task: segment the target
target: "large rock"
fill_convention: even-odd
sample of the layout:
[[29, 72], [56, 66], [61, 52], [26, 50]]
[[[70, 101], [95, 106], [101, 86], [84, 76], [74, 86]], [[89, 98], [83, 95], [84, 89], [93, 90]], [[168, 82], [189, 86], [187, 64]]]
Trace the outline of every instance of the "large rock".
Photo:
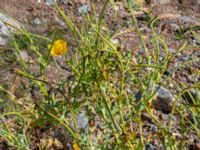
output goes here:
[[10, 37], [11, 33], [10, 31], [14, 31], [17, 29], [15, 28], [20, 28], [21, 26], [17, 21], [5, 14], [0, 12], [0, 46], [5, 46], [7, 43]]
[[157, 95], [156, 99], [154, 103], [154, 108], [157, 110], [161, 111], [166, 114], [167, 114], [171, 113], [173, 105], [173, 103], [175, 99], [168, 89], [165, 88], [161, 86], [159, 87], [160, 86], [155, 86], [155, 90], [157, 90]]

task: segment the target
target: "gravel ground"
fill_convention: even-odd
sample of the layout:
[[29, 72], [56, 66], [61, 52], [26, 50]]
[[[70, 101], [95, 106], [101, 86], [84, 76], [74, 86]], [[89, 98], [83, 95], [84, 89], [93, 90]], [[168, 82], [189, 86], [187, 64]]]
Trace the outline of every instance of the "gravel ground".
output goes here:
[[[140, 28], [146, 39], [148, 48], [152, 49], [151, 41], [147, 40], [152, 36], [152, 32], [149, 26], [149, 17], [153, 18], [157, 16], [161, 18], [155, 29], [158, 34], [163, 36], [168, 46], [171, 56], [187, 41], [188, 45], [183, 52], [175, 57], [171, 62], [165, 75], [168, 76], [176, 66], [182, 64], [189, 59], [195, 59], [200, 57], [200, 44], [189, 31], [190, 31], [191, 27], [196, 27], [195, 32], [200, 36], [200, 4], [196, 1], [179, 0], [164, 4], [158, 2], [154, 2], [150, 0], [146, 0], [147, 4], [146, 3], [141, 11], [137, 11], [135, 15], [138, 21]], [[5, 12], [21, 23], [26, 28], [30, 31], [44, 35], [53, 29], [62, 29], [69, 35], [71, 35], [65, 26], [64, 23], [52, 5], [47, 4], [43, 1], [38, 3], [34, 0], [19, 0], [10, 0], [8, 1], [0, 0], [0, 7], [1, 11]], [[169, 125], [170, 119], [169, 112], [170, 114], [173, 101], [173, 95], [180, 91], [175, 84], [176, 83], [170, 81], [166, 81], [169, 86], [168, 88], [162, 87], [162, 90], [158, 91], [159, 95], [154, 105], [155, 109], [154, 114], [159, 120], [161, 124]], [[114, 8], [110, 3], [107, 7], [104, 16], [105, 22], [109, 27], [109, 31], [125, 31], [130, 25], [131, 17], [121, 1], [116, 1]], [[18, 67], [18, 62], [10, 62], [2, 57], [4, 63], [0, 67], [0, 74], [6, 74], [6, 76], [0, 75], [0, 85], [12, 81], [15, 86], [11, 89], [18, 98], [24, 97], [20, 91], [27, 88], [28, 81], [26, 79], [18, 77], [13, 73], [13, 69]], [[69, 1], [60, 0], [59, 3], [63, 10], [68, 14], [73, 14], [76, 23], [80, 26], [84, 25], [84, 20], [80, 13], [81, 12], [88, 12], [92, 14], [91, 5], [89, 0], [67, 0]], [[134, 30], [130, 30], [130, 31], [122, 35], [115, 37], [115, 42], [120, 45], [121, 52], [125, 55], [127, 51], [134, 49], [133, 61], [137, 62], [137, 57], [143, 53], [139, 45], [138, 35], [136, 35]], [[158, 127], [153, 122], [151, 116], [144, 112], [140, 115], [143, 120], [144, 137], [151, 139], [149, 144], [146, 146], [146, 150], [163, 149], [161, 141], [155, 140], [157, 135]], [[195, 76], [192, 72], [200, 70], [200, 62], [196, 62], [191, 66], [182, 68], [172, 75], [172, 79], [175, 81], [180, 81], [189, 86], [200, 81], [200, 75]], [[46, 126], [38, 131], [36, 130], [32, 139], [33, 142], [32, 149], [36, 149], [35, 143], [39, 143], [37, 136], [39, 136], [43, 139], [49, 139], [46, 137], [57, 137], [55, 130], [62, 135], [62, 128], [50, 127]], [[60, 76], [56, 78], [56, 66], [50, 64], [46, 72], [46, 77], [48, 81], [60, 80], [60, 77], [63, 78], [70, 77], [70, 72], [65, 70], [60, 71]], [[200, 150], [200, 140], [191, 128], [192, 127], [188, 127], [188, 133], [187, 138], [189, 150]], [[173, 114], [173, 125], [172, 134], [176, 135], [177, 139], [181, 139], [180, 129], [178, 125], [181, 117], [179, 114]], [[34, 61], [34, 57], [25, 51], [21, 54], [23, 58], [32, 63], [32, 67], [28, 68], [37, 75], [37, 72], [39, 74], [38, 64]], [[82, 112], [77, 118], [81, 120], [79, 121], [81, 125], [87, 126], [88, 120]], [[102, 0], [95, 0], [97, 12], [99, 12], [103, 5]], [[4, 150], [8, 147], [5, 141], [0, 140], [0, 150]], [[37, 99], [40, 95], [33, 86], [33, 94]], [[177, 36], [181, 28], [183, 31], [183, 38]], [[192, 121], [192, 117], [188, 110], [185, 115]], [[138, 124], [133, 124], [134, 130], [138, 131]], [[69, 48], [73, 50], [73, 42], [69, 44]], [[140, 97], [141, 93], [136, 93], [139, 91], [134, 91], [137, 97]], [[97, 116], [95, 122], [99, 121]], [[70, 36], [66, 38], [70, 41]], [[68, 140], [66, 136], [64, 139]], [[9, 67], [6, 66], [10, 63]], [[200, 91], [194, 91], [197, 93]], [[67, 144], [70, 145], [68, 141]]]

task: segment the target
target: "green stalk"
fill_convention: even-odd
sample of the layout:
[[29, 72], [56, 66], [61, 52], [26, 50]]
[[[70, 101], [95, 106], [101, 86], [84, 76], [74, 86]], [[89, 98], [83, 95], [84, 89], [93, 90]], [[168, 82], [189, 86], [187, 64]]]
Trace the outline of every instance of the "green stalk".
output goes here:
[[101, 90], [100, 86], [99, 84], [99, 87], [101, 91], [100, 94], [102, 98], [108, 112], [110, 116], [112, 122], [116, 130], [120, 135], [121, 133], [121, 128], [120, 130], [121, 127], [115, 122], [117, 121], [115, 121], [110, 109], [106, 99], [105, 93]]
[[78, 140], [78, 134], [73, 131], [69, 126], [67, 123], [66, 121], [66, 123], [62, 121], [56, 116], [50, 112], [46, 111], [47, 110], [40, 105], [36, 103], [38, 107], [48, 114], [50, 116], [56, 120], [62, 125], [70, 132], [68, 133], [72, 133], [70, 134], [76, 139], [74, 140]]

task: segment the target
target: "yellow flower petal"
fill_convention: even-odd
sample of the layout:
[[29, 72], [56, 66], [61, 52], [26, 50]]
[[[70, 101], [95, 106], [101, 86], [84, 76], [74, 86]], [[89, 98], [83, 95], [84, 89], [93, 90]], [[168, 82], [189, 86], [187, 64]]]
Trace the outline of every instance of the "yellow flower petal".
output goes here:
[[76, 143], [73, 144], [73, 149], [76, 150], [81, 150], [78, 144]]
[[59, 39], [57, 40], [51, 45], [52, 44], [48, 45], [48, 47], [50, 50], [50, 54], [53, 56], [63, 55], [66, 54], [67, 50], [67, 43], [63, 40]]

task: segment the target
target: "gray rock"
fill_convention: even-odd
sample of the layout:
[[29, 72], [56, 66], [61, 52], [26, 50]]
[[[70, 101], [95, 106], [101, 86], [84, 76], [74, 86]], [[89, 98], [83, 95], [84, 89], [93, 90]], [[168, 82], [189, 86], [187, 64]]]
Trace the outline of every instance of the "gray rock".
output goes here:
[[115, 38], [116, 39], [112, 39], [111, 42], [115, 45], [119, 45], [120, 43], [119, 39]]
[[33, 76], [37, 76], [36, 77], [41, 75], [40, 69], [39, 65], [35, 64], [31, 64], [28, 69], [29, 71], [30, 72], [31, 72]]
[[[15, 28], [19, 29], [20, 28], [23, 26], [16, 20], [9, 16], [5, 14], [0, 12], [0, 22], [4, 22], [13, 26], [9, 26], [10, 25], [7, 26], [9, 30], [14, 31], [16, 31]], [[14, 26], [16, 28], [11, 27]]]
[[176, 52], [176, 49], [170, 48], [168, 48], [168, 51], [172, 54]]
[[85, 4], [83, 5], [78, 8], [78, 12], [81, 14], [85, 14], [89, 12], [91, 8], [89, 4]]
[[158, 131], [158, 127], [157, 126], [153, 124], [149, 124], [149, 131], [156, 132]]
[[[0, 34], [0, 46], [5, 46], [7, 44], [8, 40], [9, 39], [3, 38], [2, 38]], [[0, 28], [0, 30], [1, 30], [1, 29]]]
[[155, 146], [151, 144], [147, 144], [145, 147], [145, 150], [156, 150], [156, 147]]
[[179, 19], [185, 22], [192, 22], [193, 20], [191, 17], [187, 16], [180, 16]]
[[160, 114], [159, 117], [161, 120], [165, 121], [169, 121], [170, 117], [169, 119], [169, 115], [164, 114]]
[[[88, 126], [89, 119], [88, 118], [85, 114], [85, 112], [80, 112], [82, 113], [79, 113], [76, 117], [77, 128], [80, 130], [81, 128], [83, 130], [87, 128]], [[72, 120], [71, 125], [73, 129], [75, 125], [75, 124]]]
[[198, 18], [196, 18], [188, 16], [180, 16], [178, 19], [184, 23], [189, 23], [193, 24], [198, 25], [200, 24], [200, 19]]
[[68, 0], [61, 0], [62, 3], [66, 5], [68, 2]]
[[42, 22], [41, 21], [39, 18], [34, 18], [32, 21], [32, 25], [34, 26], [41, 25]]
[[58, 18], [58, 17], [53, 18], [55, 19], [55, 23], [56, 21], [60, 26], [65, 27], [66, 25], [66, 23]]
[[[195, 82], [193, 83], [197, 82], [195, 83], [199, 82], [199, 76], [197, 74], [193, 74], [189, 76], [188, 79], [190, 82]], [[198, 66], [200, 66], [199, 64]], [[199, 92], [200, 94], [200, 91]]]
[[157, 84], [155, 87], [155, 90], [157, 90], [157, 95], [156, 99], [154, 103], [154, 108], [157, 110], [161, 111], [166, 114], [169, 114], [172, 110], [173, 103], [175, 99], [171, 93], [165, 88], [161, 86], [160, 88]]
[[179, 25], [178, 25], [175, 23], [169, 23], [169, 26], [172, 31], [178, 31], [180, 29]]
[[140, 91], [139, 91], [135, 94], [135, 98], [136, 102], [139, 102], [141, 100], [142, 96], [142, 92]]
[[182, 58], [180, 58], [184, 61], [188, 61], [190, 58], [190, 56], [182, 56]]
[[[7, 43], [11, 35], [11, 32], [9, 31], [15, 31], [15, 29], [16, 28], [21, 28], [21, 25], [15, 20], [7, 15], [0, 12], [0, 46], [5, 46]], [[12, 26], [16, 27], [14, 28]], [[7, 24], [9, 25], [6, 25]]]
[[45, 3], [45, 4], [49, 6], [54, 5], [54, 1], [52, 0], [46, 0]]
[[171, 0], [155, 0], [155, 3], [163, 4], [167, 4], [170, 3]]
[[196, 44], [197, 46], [200, 45], [200, 41], [196, 38], [193, 36], [191, 36], [191, 38], [189, 40], [190, 43], [195, 46]]
[[79, 129], [83, 129], [87, 128], [89, 119], [87, 117], [85, 114], [86, 113], [81, 113], [77, 115], [77, 124]]
[[20, 57], [23, 61], [28, 62], [29, 56], [27, 52], [27, 51], [22, 50], [22, 51], [19, 52], [19, 57], [16, 59], [20, 60]]
[[2, 22], [0, 22], [0, 33], [1, 37], [7, 38], [8, 36], [9, 38], [9, 33], [10, 35], [9, 30], [6, 25]]
[[12, 77], [12, 75], [9, 67], [5, 66], [7, 67], [3, 66], [0, 66], [0, 83], [8, 83], [6, 82], [11, 81]]
[[145, 33], [151, 33], [151, 29], [146, 26], [142, 26], [144, 27], [140, 27], [140, 30]]

